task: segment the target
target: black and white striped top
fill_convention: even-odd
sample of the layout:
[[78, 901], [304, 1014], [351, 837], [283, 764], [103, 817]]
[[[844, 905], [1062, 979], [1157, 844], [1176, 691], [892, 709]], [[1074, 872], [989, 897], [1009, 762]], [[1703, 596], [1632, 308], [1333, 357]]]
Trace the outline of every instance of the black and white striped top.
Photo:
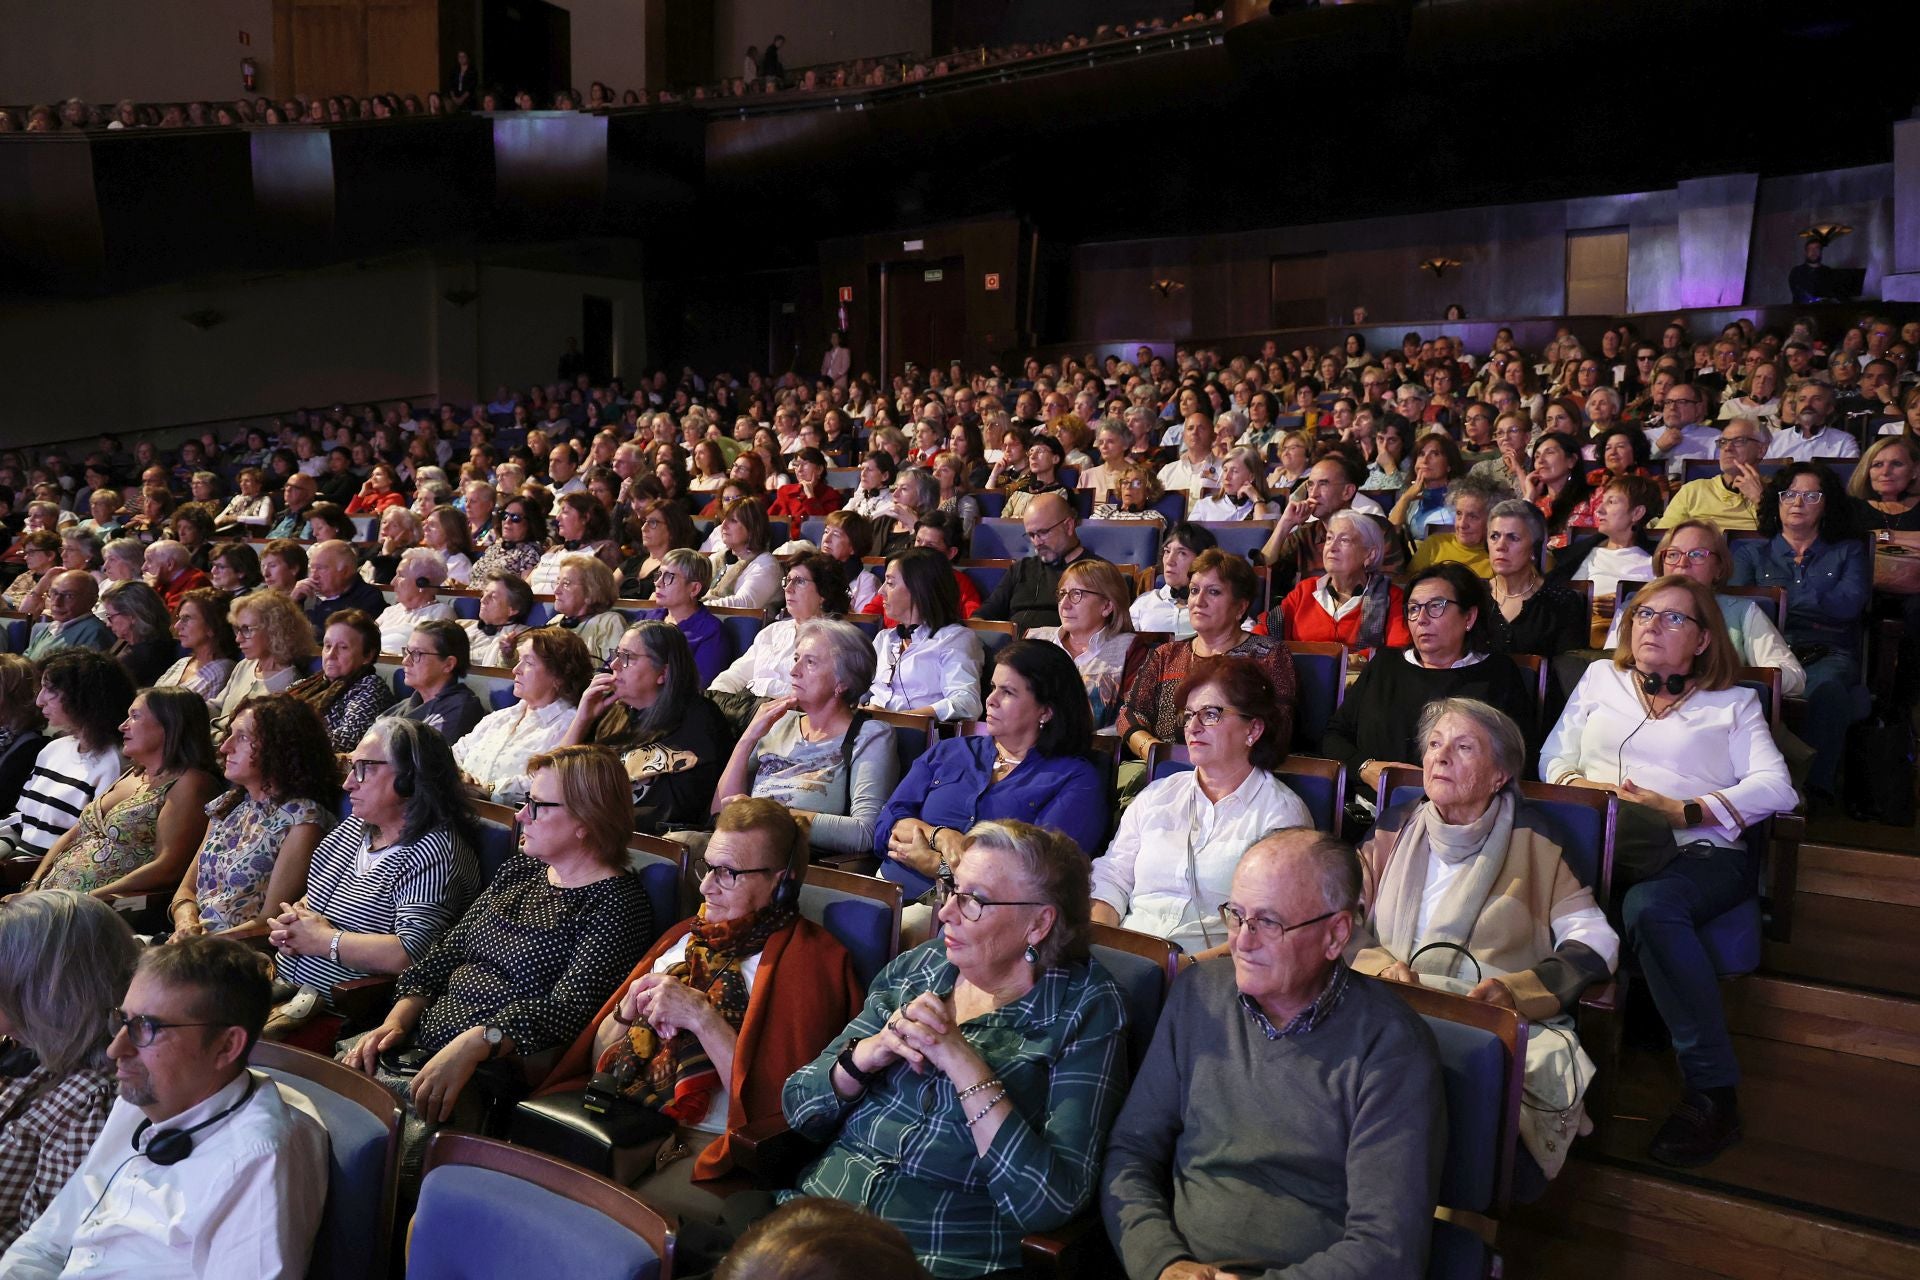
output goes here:
[[[363, 821], [349, 816], [321, 841], [312, 855], [306, 905], [348, 933], [398, 935], [410, 961], [417, 963], [469, 906], [482, 885], [474, 852], [447, 830], [431, 830], [413, 844], [397, 844], [379, 852], [366, 872], [356, 870], [367, 838]], [[367, 976], [320, 955], [282, 956], [278, 968], [283, 979], [328, 993], [335, 984]]]
[[33, 769], [21, 791], [16, 811], [0, 822], [0, 837], [27, 851], [43, 853], [76, 824], [83, 808], [95, 795], [112, 784], [124, 768], [118, 746], [110, 746], [97, 753], [87, 753], [76, 738], [63, 735], [48, 742], [40, 750]]

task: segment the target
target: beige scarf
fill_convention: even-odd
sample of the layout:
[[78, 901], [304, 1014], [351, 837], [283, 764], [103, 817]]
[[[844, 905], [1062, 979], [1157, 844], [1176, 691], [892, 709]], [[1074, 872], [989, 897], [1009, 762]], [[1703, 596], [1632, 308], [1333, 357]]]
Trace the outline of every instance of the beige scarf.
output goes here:
[[[1442, 822], [1432, 801], [1421, 801], [1399, 833], [1374, 906], [1375, 929], [1382, 946], [1399, 961], [1409, 963], [1420, 973], [1456, 977], [1464, 956], [1450, 948], [1435, 948], [1412, 962], [1409, 958], [1421, 947], [1437, 941], [1467, 947], [1474, 928], [1505, 863], [1513, 827], [1515, 803], [1512, 787], [1499, 792], [1479, 819], [1456, 827]], [[1429, 918], [1425, 932], [1416, 936], [1431, 863], [1435, 856], [1452, 865], [1473, 859], [1467, 870], [1453, 878]]]

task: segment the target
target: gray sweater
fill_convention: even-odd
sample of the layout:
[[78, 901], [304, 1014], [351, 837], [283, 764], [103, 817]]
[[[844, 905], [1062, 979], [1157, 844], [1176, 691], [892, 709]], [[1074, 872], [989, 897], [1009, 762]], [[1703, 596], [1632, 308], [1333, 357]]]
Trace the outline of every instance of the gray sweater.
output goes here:
[[1392, 1280], [1424, 1274], [1444, 1148], [1444, 1099], [1434, 1038], [1419, 1016], [1377, 982], [1353, 976], [1341, 998], [1312, 1029], [1270, 1041], [1241, 1004], [1230, 958], [1197, 965], [1176, 982], [1109, 1142], [1100, 1201], [1108, 1232], [1132, 1280], [1154, 1280], [1174, 1261], [1258, 1263], [1289, 1280]]

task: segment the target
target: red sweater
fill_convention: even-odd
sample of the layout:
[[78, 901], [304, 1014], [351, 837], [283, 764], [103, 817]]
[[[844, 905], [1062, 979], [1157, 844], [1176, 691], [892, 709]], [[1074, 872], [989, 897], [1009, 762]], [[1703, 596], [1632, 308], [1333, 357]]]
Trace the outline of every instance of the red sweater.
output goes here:
[[[1364, 610], [1355, 609], [1336, 622], [1313, 595], [1321, 577], [1317, 575], [1299, 582], [1281, 603], [1280, 612], [1284, 620], [1284, 639], [1292, 641], [1340, 643], [1355, 651]], [[1406, 648], [1412, 644], [1404, 613], [1404, 595], [1401, 587], [1390, 587], [1390, 596], [1385, 643], [1388, 648]]]
[[842, 506], [844, 496], [836, 489], [823, 483], [817, 486], [815, 494], [809, 499], [798, 482], [780, 487], [769, 510], [770, 517], [797, 520], [828, 515]]
[[[962, 619], [970, 619], [976, 614], [982, 603], [978, 590], [965, 574], [956, 569], [955, 576], [960, 596]], [[895, 620], [884, 615], [884, 593], [877, 592], [860, 613], [867, 615], [881, 615], [885, 626], [891, 627], [896, 625]]]

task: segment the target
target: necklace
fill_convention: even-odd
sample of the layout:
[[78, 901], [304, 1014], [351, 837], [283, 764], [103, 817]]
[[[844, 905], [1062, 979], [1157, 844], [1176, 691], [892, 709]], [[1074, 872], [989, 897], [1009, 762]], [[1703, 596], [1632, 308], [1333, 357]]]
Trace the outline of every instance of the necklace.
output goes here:
[[1493, 594], [1497, 603], [1504, 603], [1514, 600], [1526, 600], [1544, 585], [1545, 578], [1534, 568], [1530, 573], [1530, 581], [1525, 590], [1517, 592], [1502, 590], [1503, 583], [1497, 576], [1494, 581]]
[[997, 781], [1009, 774], [1023, 762], [1025, 755], [1015, 756], [1003, 745], [995, 741], [995, 761], [992, 772]]

